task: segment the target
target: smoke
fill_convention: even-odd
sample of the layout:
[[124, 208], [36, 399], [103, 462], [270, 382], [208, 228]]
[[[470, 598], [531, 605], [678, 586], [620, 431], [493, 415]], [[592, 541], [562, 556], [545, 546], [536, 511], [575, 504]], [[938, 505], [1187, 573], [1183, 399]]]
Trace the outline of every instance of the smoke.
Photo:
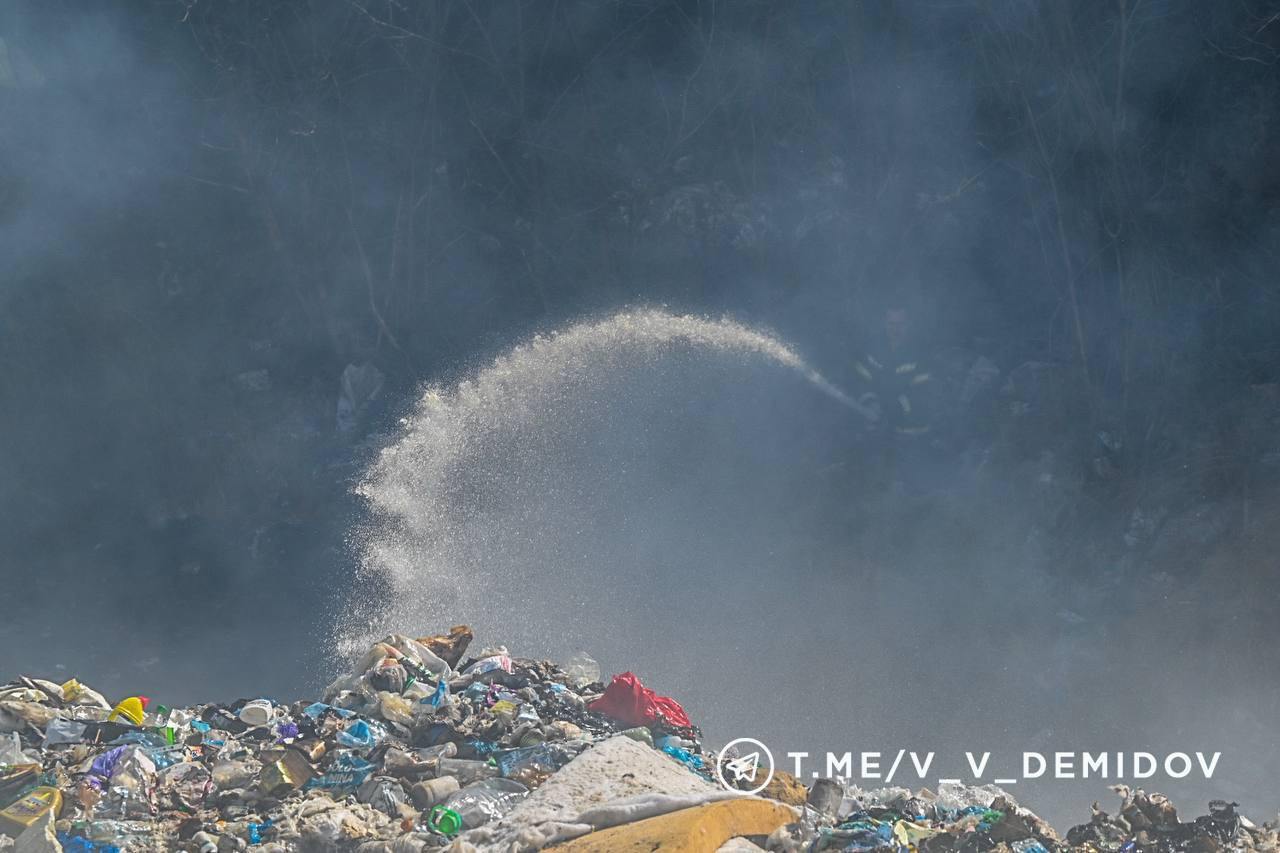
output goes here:
[[[75, 675], [113, 696], [141, 691], [179, 701], [265, 692], [293, 696], [326, 681], [326, 615], [351, 609], [413, 632], [468, 618], [518, 652], [560, 655], [584, 646], [611, 668], [634, 667], [723, 739], [746, 733], [812, 753], [875, 746], [1224, 749], [1220, 786], [1167, 785], [1182, 802], [1220, 793], [1264, 814], [1275, 761], [1262, 724], [1276, 709], [1268, 563], [1274, 342], [1276, 47], [1277, 26], [1263, 5], [1178, 3], [716, 4], [665, 2], [537, 5], [102, 3], [91, 16], [76, 4], [50, 0], [0, 9], [0, 245], [8, 274], [1, 283], [0, 552], [10, 604], [0, 620], [0, 670]], [[902, 488], [857, 416], [772, 355], [679, 340], [659, 347], [599, 346], [559, 363], [549, 330], [596, 329], [628, 304], [734, 319], [714, 328], [759, 328], [841, 389], [888, 303], [905, 304], [944, 388], [964, 388], [980, 356], [1000, 372], [995, 386], [940, 410], [943, 447], [922, 466], [923, 489]], [[344, 368], [369, 364], [386, 380], [342, 431], [334, 418]], [[1061, 824], [1081, 817], [1097, 785], [1015, 789]], [[537, 380], [499, 380], [539, 353]]]

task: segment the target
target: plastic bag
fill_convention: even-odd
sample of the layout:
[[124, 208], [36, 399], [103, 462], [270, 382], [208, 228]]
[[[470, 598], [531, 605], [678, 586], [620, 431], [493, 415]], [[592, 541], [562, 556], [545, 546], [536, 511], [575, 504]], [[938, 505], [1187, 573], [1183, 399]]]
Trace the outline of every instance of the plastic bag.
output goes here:
[[323, 716], [326, 712], [331, 711], [344, 718], [350, 718], [355, 716], [354, 712], [350, 710], [336, 707], [324, 703], [316, 702], [306, 707], [303, 712], [309, 718], [316, 720]]
[[704, 769], [704, 764], [703, 760], [700, 756], [680, 747], [668, 745], [661, 748], [663, 752], [681, 762], [693, 770], [697, 771]]
[[61, 685], [64, 702], [72, 705], [92, 707], [108, 711], [113, 708], [103, 695], [72, 678]]
[[430, 706], [433, 710], [437, 710], [448, 707], [452, 702], [447, 682], [443, 679], [440, 679], [434, 691], [427, 697], [420, 701], [421, 703]]
[[38, 764], [42, 762], [38, 755], [32, 755], [23, 751], [20, 737], [17, 731], [6, 735], [0, 735], [0, 765], [13, 765]]
[[603, 679], [600, 665], [585, 652], [579, 652], [570, 657], [566, 663], [565, 672], [570, 684], [577, 686], [599, 682]]
[[344, 746], [355, 749], [367, 750], [373, 748], [382, 740], [384, 733], [380, 726], [376, 726], [363, 720], [356, 720], [347, 727], [347, 729], [337, 734], [337, 741]]
[[691, 727], [692, 723], [681, 705], [672, 698], [658, 695], [652, 690], [643, 686], [638, 677], [629, 671], [615, 676], [603, 695], [588, 705], [588, 709], [619, 721], [629, 726], [652, 725], [661, 719], [670, 724], [685, 728]]
[[136, 818], [150, 818], [157, 814], [157, 806], [155, 794], [156, 766], [145, 750], [137, 746], [123, 746], [111, 771], [109, 784], [98, 808], [103, 817]]
[[369, 779], [359, 787], [357, 794], [358, 801], [369, 805], [391, 817], [399, 817], [401, 808], [408, 804], [408, 796], [403, 786], [397, 779], [381, 776], [377, 776]]
[[304, 787], [309, 790], [316, 789], [343, 793], [355, 791], [371, 776], [377, 766], [351, 753], [342, 753], [332, 762], [326, 772], [309, 780]]
[[400, 696], [389, 692], [381, 692], [379, 696], [379, 714], [383, 719], [406, 726], [413, 726], [412, 708], [411, 704]]
[[0, 701], [0, 732], [12, 733], [25, 729], [28, 724], [40, 729], [44, 729], [50, 721], [58, 716], [54, 709], [41, 703], [6, 699]]
[[513, 665], [509, 656], [503, 654], [482, 658], [474, 662], [464, 670], [464, 674], [478, 677], [500, 670], [510, 674], [513, 670]]

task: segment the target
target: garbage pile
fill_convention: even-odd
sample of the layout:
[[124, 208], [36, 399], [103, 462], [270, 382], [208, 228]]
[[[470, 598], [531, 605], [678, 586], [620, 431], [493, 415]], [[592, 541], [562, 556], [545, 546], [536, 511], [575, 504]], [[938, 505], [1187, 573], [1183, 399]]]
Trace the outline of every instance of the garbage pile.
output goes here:
[[945, 786], [938, 792], [889, 789], [866, 792], [826, 779], [807, 787], [779, 770], [755, 796], [729, 789], [700, 733], [677, 700], [656, 694], [629, 672], [603, 683], [599, 666], [584, 654], [563, 663], [513, 657], [501, 646], [467, 656], [474, 634], [464, 625], [431, 637], [388, 636], [324, 691], [320, 701], [284, 704], [265, 698], [170, 709], [141, 695], [111, 701], [85, 684], [21, 677], [0, 688], [0, 852], [180, 850], [202, 853], [237, 851], [348, 850], [370, 853], [557, 850], [854, 851], [889, 849], [1047, 853], [1068, 849], [1122, 851], [1275, 849], [1276, 827], [1252, 825], [1227, 803], [1212, 803], [1210, 816], [1183, 824], [1161, 796], [1124, 790], [1122, 808], [1114, 817], [1100, 811], [1062, 839], [1045, 823], [994, 787]]
[[1166, 797], [1116, 786], [1123, 798], [1120, 812], [1112, 816], [1094, 805], [1092, 822], [1072, 828], [1063, 840], [1052, 827], [993, 784], [979, 787], [944, 784], [936, 794], [926, 789], [915, 793], [903, 788], [848, 793], [840, 817], [828, 816], [831, 822], [809, 829], [802, 825], [789, 828], [793, 846], [778, 845], [772, 849], [827, 851], [913, 850], [928, 853], [943, 851], [1013, 851], [1017, 853], [1055, 853], [1059, 851], [1117, 851], [1123, 853], [1171, 853], [1175, 851], [1280, 850], [1276, 823], [1259, 827], [1234, 811], [1237, 804], [1213, 801], [1209, 816], [1181, 824]]

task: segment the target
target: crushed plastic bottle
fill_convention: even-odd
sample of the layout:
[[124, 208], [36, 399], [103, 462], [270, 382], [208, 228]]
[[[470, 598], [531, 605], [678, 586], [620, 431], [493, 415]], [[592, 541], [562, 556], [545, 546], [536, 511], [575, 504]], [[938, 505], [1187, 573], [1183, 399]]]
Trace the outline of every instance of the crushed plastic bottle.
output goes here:
[[540, 744], [535, 746], [515, 749], [506, 751], [496, 757], [496, 763], [500, 772], [504, 777], [516, 779], [525, 784], [540, 782], [569, 760], [563, 749], [550, 744]]
[[484, 761], [450, 758], [440, 758], [435, 761], [437, 776], [447, 775], [456, 777], [464, 785], [484, 779], [495, 777], [499, 772], [496, 766]]
[[451, 741], [434, 746], [421, 748], [414, 750], [414, 755], [419, 759], [424, 761], [441, 758], [451, 758], [457, 755], [457, 744]]
[[479, 781], [468, 785], [450, 796], [444, 803], [445, 807], [454, 811], [461, 817], [463, 826], [468, 830], [482, 825], [505, 814], [514, 804], [528, 795], [529, 789], [521, 783], [508, 779], [495, 778]]

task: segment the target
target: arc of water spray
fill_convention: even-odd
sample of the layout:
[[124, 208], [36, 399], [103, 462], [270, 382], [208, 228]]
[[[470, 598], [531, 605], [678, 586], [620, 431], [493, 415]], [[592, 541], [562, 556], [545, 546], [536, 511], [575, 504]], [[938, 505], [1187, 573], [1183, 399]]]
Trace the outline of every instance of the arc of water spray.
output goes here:
[[[451, 589], [465, 572], [461, 556], [472, 543], [462, 540], [473, 533], [457, 497], [457, 478], [466, 476], [464, 461], [487, 441], [497, 441], [519, 429], [551, 429], [548, 397], [561, 387], [625, 353], [659, 353], [678, 342], [715, 351], [761, 357], [795, 372], [830, 398], [859, 412], [863, 408], [778, 338], [730, 320], [671, 314], [657, 309], [623, 312], [599, 321], [585, 321], [516, 346], [473, 377], [450, 388], [426, 388], [414, 414], [405, 420], [402, 435], [373, 462], [355, 491], [367, 501], [372, 520], [353, 537], [360, 554], [361, 572], [380, 586], [389, 580], [397, 593], [340, 616], [339, 647], [360, 649], [372, 624], [422, 624], [444, 614], [429, 613], [432, 603], [421, 596], [431, 580]], [[403, 603], [387, 606], [386, 599]]]

